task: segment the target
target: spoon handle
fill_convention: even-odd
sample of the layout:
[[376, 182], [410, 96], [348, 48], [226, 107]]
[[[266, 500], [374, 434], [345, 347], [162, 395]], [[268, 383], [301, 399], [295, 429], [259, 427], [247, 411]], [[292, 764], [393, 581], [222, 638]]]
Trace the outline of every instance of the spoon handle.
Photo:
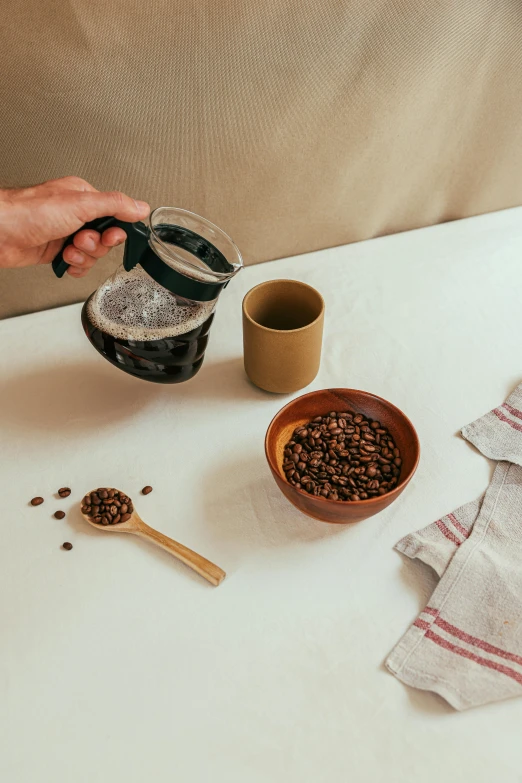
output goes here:
[[214, 586], [218, 586], [226, 576], [226, 572], [202, 556], [140, 521], [139, 525], [134, 532], [140, 537], [151, 541], [169, 553], [199, 574]]

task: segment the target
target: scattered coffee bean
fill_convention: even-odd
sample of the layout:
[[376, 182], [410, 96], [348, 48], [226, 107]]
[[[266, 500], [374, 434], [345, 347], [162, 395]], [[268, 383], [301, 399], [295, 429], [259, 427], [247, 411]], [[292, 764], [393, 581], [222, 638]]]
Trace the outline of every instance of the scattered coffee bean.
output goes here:
[[33, 498], [32, 498], [30, 502], [32, 506], [36, 506], [41, 505], [44, 501], [45, 500], [41, 497], [37, 496]]
[[57, 519], [63, 519], [65, 516], [65, 512], [61, 510], [59, 510], [54, 513], [54, 517]]
[[[400, 452], [387, 428], [377, 421], [373, 421], [361, 413], [343, 412], [331, 412], [327, 415], [315, 417], [311, 422], [296, 428], [290, 441], [285, 445], [283, 469], [290, 484], [312, 495], [340, 501], [360, 501], [384, 495], [398, 485], [402, 463]], [[145, 487], [142, 491], [146, 495], [153, 488]]]
[[[147, 495], [151, 493], [153, 490], [152, 486], [146, 485], [148, 486], [143, 487], [142, 492], [143, 495]], [[302, 449], [302, 445], [299, 445], [299, 449], [297, 452], [295, 446], [293, 450], [296, 456], [299, 454]], [[297, 458], [296, 462], [300, 461]]]
[[81, 505], [81, 512], [97, 524], [105, 526], [110, 525], [117, 524], [128, 521], [131, 517], [134, 508], [131, 500], [126, 494], [118, 490], [110, 488], [100, 488], [88, 494], [83, 499]]
[[58, 494], [61, 498], [65, 498], [69, 496], [71, 493], [71, 489], [67, 487], [63, 487], [58, 490]]
[[68, 542], [64, 542], [62, 546], [64, 550], [70, 551], [73, 547], [72, 543]]

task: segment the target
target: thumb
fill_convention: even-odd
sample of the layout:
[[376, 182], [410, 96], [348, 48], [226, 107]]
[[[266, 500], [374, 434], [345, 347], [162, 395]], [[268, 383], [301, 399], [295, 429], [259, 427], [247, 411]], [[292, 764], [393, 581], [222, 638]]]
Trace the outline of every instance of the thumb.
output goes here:
[[128, 222], [134, 222], [145, 219], [150, 214], [150, 207], [146, 202], [133, 199], [120, 191], [102, 192], [87, 192], [68, 193], [66, 198], [73, 201], [72, 207], [78, 219], [83, 223], [108, 215], [113, 216], [120, 220]]

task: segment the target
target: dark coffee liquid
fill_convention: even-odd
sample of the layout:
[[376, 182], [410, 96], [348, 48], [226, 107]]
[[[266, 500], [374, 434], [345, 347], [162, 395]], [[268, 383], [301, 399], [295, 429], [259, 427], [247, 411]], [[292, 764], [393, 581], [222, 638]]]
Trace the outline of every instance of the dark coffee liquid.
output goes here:
[[92, 324], [88, 317], [86, 301], [82, 310], [82, 322], [86, 335], [97, 351], [115, 366], [133, 376], [157, 383], [177, 383], [189, 380], [198, 372], [203, 362], [204, 354], [208, 341], [208, 333], [214, 317], [214, 313], [201, 325], [186, 333], [173, 337], [148, 341], [128, 340], [117, 338], [101, 330]]

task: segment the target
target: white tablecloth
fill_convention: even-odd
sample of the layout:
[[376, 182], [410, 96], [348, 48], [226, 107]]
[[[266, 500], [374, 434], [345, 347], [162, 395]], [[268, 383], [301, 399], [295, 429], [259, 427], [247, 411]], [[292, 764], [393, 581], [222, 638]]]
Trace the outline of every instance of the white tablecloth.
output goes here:
[[[521, 699], [457, 714], [435, 695], [406, 688], [383, 669], [382, 661], [428, 598], [435, 578], [421, 565], [405, 561], [391, 548], [399, 537], [478, 495], [488, 483], [492, 466], [455, 434], [460, 427], [500, 402], [521, 378], [522, 212], [520, 208], [248, 268], [222, 295], [203, 370], [191, 383], [165, 388], [137, 381], [112, 368], [91, 347], [81, 331], [79, 305], [0, 322], [0, 389], [2, 545], [0, 549], [0, 778], [7, 783], [202, 783], [436, 782], [522, 780]], [[405, 410], [417, 427], [422, 447], [421, 465], [409, 489], [384, 513], [353, 527], [330, 526], [301, 516], [279, 493], [264, 462], [263, 439], [268, 422], [288, 398], [266, 394], [249, 385], [242, 372], [241, 299], [259, 281], [280, 277], [296, 277], [318, 287], [327, 302], [323, 363], [313, 387], [358, 387], [386, 397]], [[212, 559], [229, 573], [217, 590], [163, 552], [133, 537], [110, 535], [89, 528], [79, 518], [78, 501], [85, 490], [101, 485], [114, 485], [130, 493], [145, 521]], [[65, 502], [51, 497], [64, 484], [74, 489]], [[46, 497], [43, 507], [27, 506], [34, 494]], [[145, 483], [155, 486], [148, 498], [138, 494]], [[51, 516], [60, 507], [68, 513], [61, 522]], [[70, 553], [59, 548], [68, 539], [75, 547]]]

